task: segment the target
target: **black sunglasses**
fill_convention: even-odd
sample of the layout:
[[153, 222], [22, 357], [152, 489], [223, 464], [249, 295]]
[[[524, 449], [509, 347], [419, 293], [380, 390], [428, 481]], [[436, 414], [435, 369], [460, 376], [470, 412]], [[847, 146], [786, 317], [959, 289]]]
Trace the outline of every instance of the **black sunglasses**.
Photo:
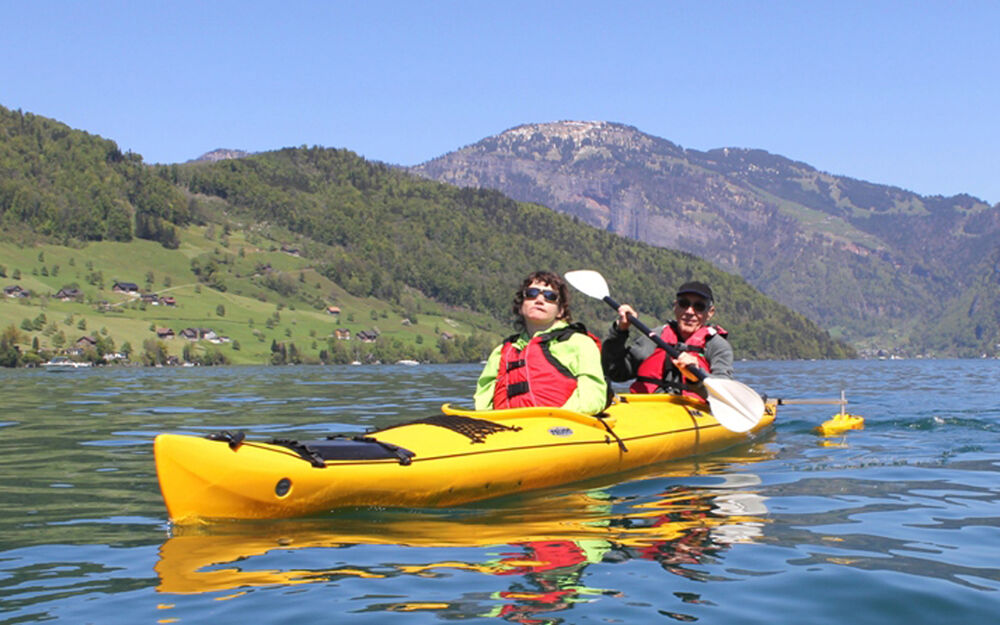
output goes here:
[[678, 298], [675, 303], [681, 310], [685, 310], [690, 307], [693, 308], [696, 313], [703, 313], [708, 310], [709, 304], [704, 300], [693, 301], [687, 298]]
[[535, 287], [531, 287], [524, 290], [523, 294], [526, 300], [532, 300], [536, 298], [541, 294], [547, 302], [554, 303], [559, 300], [559, 294], [553, 290], [545, 289], [540, 289]]

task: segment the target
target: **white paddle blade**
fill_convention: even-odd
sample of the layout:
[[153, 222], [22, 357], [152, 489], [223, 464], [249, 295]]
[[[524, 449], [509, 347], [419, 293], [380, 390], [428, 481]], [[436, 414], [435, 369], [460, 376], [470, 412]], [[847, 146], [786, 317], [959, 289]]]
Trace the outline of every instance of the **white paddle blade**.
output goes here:
[[731, 379], [706, 377], [704, 381], [705, 386], [709, 393], [708, 401], [713, 415], [720, 424], [727, 429], [736, 432], [747, 432], [757, 425], [764, 415], [765, 407], [763, 400], [755, 391], [745, 384]]
[[564, 276], [566, 281], [575, 288], [590, 297], [598, 299], [603, 299], [609, 295], [609, 289], [606, 281], [602, 275], [598, 272], [593, 270], [574, 270], [565, 273]]

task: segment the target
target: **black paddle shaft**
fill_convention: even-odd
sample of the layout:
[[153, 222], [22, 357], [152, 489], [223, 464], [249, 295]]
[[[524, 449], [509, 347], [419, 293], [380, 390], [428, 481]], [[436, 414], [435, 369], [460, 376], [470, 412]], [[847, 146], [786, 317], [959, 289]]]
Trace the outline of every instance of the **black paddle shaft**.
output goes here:
[[[673, 346], [667, 343], [657, 334], [652, 331], [643, 323], [633, 315], [629, 314], [626, 316], [630, 323], [652, 340], [657, 346], [665, 350], [671, 357], [675, 359], [679, 357], [681, 352]], [[685, 368], [692, 374], [702, 383], [707, 376], [707, 373], [699, 367], [693, 365]], [[604, 296], [603, 301], [617, 311], [621, 306], [609, 296]]]

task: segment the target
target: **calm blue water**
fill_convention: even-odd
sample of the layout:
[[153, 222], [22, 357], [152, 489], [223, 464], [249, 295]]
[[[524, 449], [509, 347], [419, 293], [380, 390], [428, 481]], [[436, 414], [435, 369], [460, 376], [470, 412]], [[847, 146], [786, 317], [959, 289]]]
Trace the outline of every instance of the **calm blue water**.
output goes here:
[[446, 621], [541, 623], [934, 623], [999, 622], [1000, 614], [1000, 361], [738, 362], [739, 378], [773, 397], [836, 398], [846, 388], [850, 411], [866, 417], [866, 429], [825, 440], [811, 429], [838, 410], [835, 406], [784, 406], [774, 431], [754, 443], [715, 456], [655, 467], [642, 473], [449, 510], [357, 510], [298, 520], [231, 524], [181, 531], [169, 527], [158, 490], [150, 441], [159, 432], [201, 433], [238, 427], [257, 437], [308, 437], [380, 426], [434, 414], [442, 402], [467, 404], [479, 366], [303, 367], [76, 371], [0, 371], [4, 402], [0, 423], [0, 623], [384, 623], [389, 617], [416, 624]]

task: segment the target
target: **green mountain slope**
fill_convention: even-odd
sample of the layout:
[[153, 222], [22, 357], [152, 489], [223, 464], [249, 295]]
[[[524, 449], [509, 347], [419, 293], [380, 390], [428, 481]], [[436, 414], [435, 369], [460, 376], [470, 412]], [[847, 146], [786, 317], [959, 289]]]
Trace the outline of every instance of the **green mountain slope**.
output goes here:
[[50, 119], [0, 107], [0, 219], [5, 231], [24, 231], [51, 236], [59, 239], [128, 241], [135, 235], [177, 246], [176, 233], [171, 224], [184, 226], [191, 220], [187, 202], [181, 193], [167, 182], [155, 176], [138, 155], [121, 152], [114, 142], [76, 130]]
[[[375, 316], [368, 323], [395, 316], [400, 320], [399, 345], [416, 347], [428, 313], [435, 319], [436, 332], [425, 335], [421, 343], [447, 359], [467, 357], [507, 332], [511, 294], [522, 276], [534, 269], [600, 268], [608, 278], [617, 297], [653, 317], [667, 314], [675, 285], [694, 277], [710, 281], [719, 293], [720, 322], [731, 331], [740, 357], [837, 358], [852, 353], [806, 318], [772, 302], [743, 281], [695, 257], [627, 240], [534, 205], [516, 202], [494, 191], [461, 189], [412, 176], [378, 163], [367, 162], [345, 149], [287, 149], [236, 160], [148, 167], [132, 154], [118, 161], [114, 144], [38, 117], [4, 110], [4, 134], [0, 135], [0, 208], [8, 245], [0, 247], [0, 264], [20, 268], [21, 280], [27, 280], [28, 262], [39, 245], [72, 244], [75, 267], [95, 267], [72, 277], [83, 284], [103, 263], [94, 254], [115, 239], [115, 258], [127, 259], [128, 267], [109, 267], [79, 307], [106, 299], [110, 281], [154, 274], [148, 290], [157, 290], [162, 260], [149, 253], [148, 241], [129, 241], [123, 226], [107, 235], [113, 214], [88, 197], [107, 197], [129, 217], [132, 235], [157, 241], [189, 263], [170, 272], [171, 284], [198, 284], [206, 307], [203, 318], [212, 320], [212, 303], [221, 298], [242, 298], [222, 303], [224, 314], [246, 327], [245, 341], [273, 346], [283, 337], [262, 330], [268, 309], [280, 316], [274, 327], [283, 326], [289, 304], [322, 312], [346, 297], [366, 304]], [[577, 316], [602, 333], [611, 315], [600, 304], [576, 299]], [[334, 345], [326, 341], [330, 326], [314, 326], [306, 348], [297, 338], [297, 352], [314, 359]], [[123, 305], [121, 314], [150, 326], [170, 323], [175, 311], [157, 307], [157, 320], [149, 320], [150, 309]], [[50, 260], [30, 262], [38, 290], [55, 291], [67, 268], [53, 281]], [[468, 353], [455, 352], [453, 339], [440, 341], [441, 322], [466, 319], [458, 338], [467, 336]], [[284, 255], [302, 261], [281, 278], [261, 268], [274, 262], [258, 254]], [[25, 210], [21, 198], [30, 191], [37, 194], [36, 210]], [[403, 315], [418, 317], [417, 330], [402, 324]], [[217, 244], [202, 244], [210, 228]], [[58, 162], [66, 162], [74, 175], [65, 175]], [[294, 328], [284, 328], [285, 340], [297, 335]], [[264, 299], [265, 308], [256, 310], [250, 303]], [[80, 221], [97, 225], [80, 230]], [[394, 315], [381, 316], [380, 306]]]

